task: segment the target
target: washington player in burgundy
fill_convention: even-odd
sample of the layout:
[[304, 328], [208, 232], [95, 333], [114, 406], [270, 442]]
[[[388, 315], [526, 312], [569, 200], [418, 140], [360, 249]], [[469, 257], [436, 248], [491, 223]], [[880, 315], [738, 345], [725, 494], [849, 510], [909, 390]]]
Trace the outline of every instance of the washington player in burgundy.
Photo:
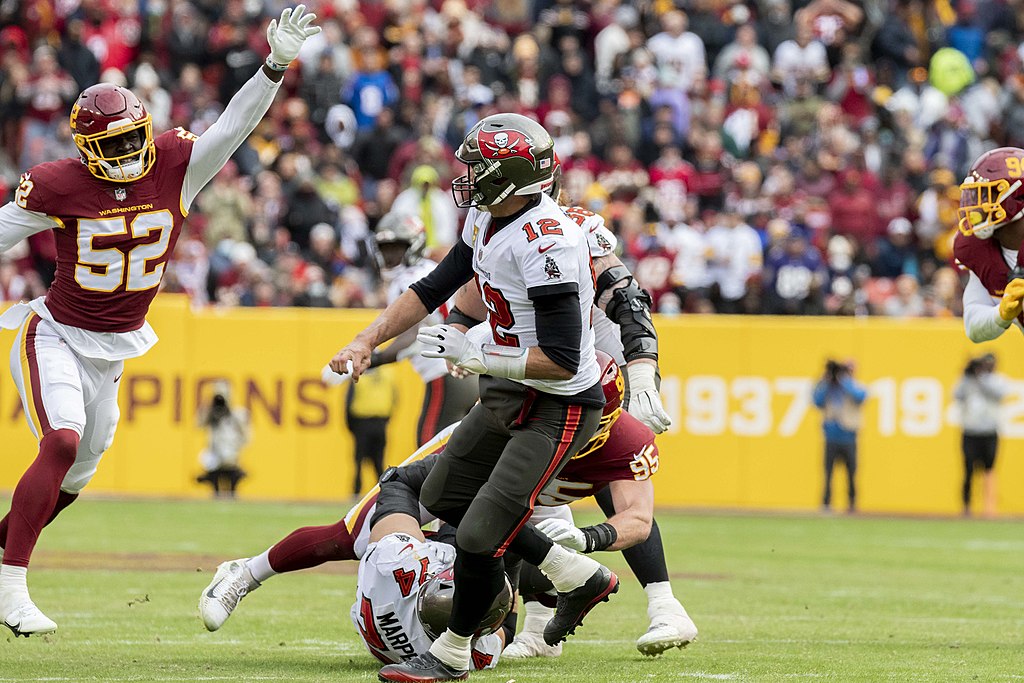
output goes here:
[[39, 231], [54, 230], [57, 248], [56, 277], [45, 297], [12, 307], [0, 319], [0, 328], [18, 330], [11, 356], [11, 369], [30, 427], [39, 442], [39, 453], [14, 490], [10, 513], [0, 521], [0, 620], [18, 636], [54, 632], [58, 626], [31, 601], [26, 580], [28, 563], [42, 528], [73, 502], [94, 474], [101, 456], [111, 445], [119, 416], [117, 394], [125, 360], [143, 355], [158, 339], [145, 318], [190, 207], [200, 190], [213, 178], [270, 107], [287, 68], [306, 38], [321, 31], [310, 23], [316, 18], [301, 5], [284, 10], [266, 29], [270, 53], [264, 66], [231, 99], [222, 115], [200, 138], [180, 128], [154, 136], [152, 120], [141, 101], [129, 89], [100, 83], [82, 91], [71, 112], [70, 128], [81, 157], [40, 164], [23, 174], [14, 201], [0, 208], [0, 253]]
[[[596, 353], [602, 365], [602, 386], [606, 400], [598, 432], [544, 489], [537, 498], [532, 520], [548, 534], [575, 528], [566, 504], [587, 498], [607, 489], [616, 500], [618, 510], [606, 523], [570, 534], [585, 539], [581, 551], [624, 550], [643, 542], [650, 532], [653, 513], [653, 486], [650, 478], [658, 471], [660, 462], [652, 431], [622, 409], [623, 379], [614, 360], [602, 352]], [[417, 501], [418, 490], [458, 423], [444, 430], [408, 458], [399, 468], [392, 468], [383, 476], [381, 485], [373, 489], [340, 520], [330, 525], [299, 528], [260, 555], [221, 563], [213, 580], [200, 595], [199, 608], [206, 628], [212, 631], [220, 628], [237, 607], [241, 599], [274, 575], [310, 568], [326, 562], [361, 559], [369, 546], [371, 526], [385, 516], [399, 512], [417, 518], [423, 524], [435, 519]], [[572, 545], [566, 536], [560, 543]]]
[[960, 186], [961, 194], [958, 216], [959, 231], [954, 241], [954, 255], [958, 264], [971, 273], [963, 294], [965, 332], [971, 340], [979, 343], [997, 338], [1015, 322], [1019, 329], [1024, 322], [1024, 265], [1021, 260], [1021, 247], [1024, 242], [1024, 148], [1002, 147], [985, 153], [974, 162], [967, 177]]

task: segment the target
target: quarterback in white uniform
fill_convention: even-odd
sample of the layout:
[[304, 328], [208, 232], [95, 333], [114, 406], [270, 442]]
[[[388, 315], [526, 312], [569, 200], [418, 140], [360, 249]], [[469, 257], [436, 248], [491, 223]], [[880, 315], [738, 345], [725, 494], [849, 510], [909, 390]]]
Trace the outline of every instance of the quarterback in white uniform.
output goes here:
[[422, 486], [422, 501], [428, 510], [456, 525], [459, 553], [452, 613], [447, 628], [424, 655], [380, 670], [381, 680], [420, 681], [464, 680], [470, 667], [469, 639], [491, 597], [498, 594], [505, 550], [510, 549], [545, 572], [558, 590], [558, 607], [543, 636], [554, 645], [572, 633], [591, 609], [618, 589], [618, 577], [595, 561], [568, 553], [527, 523], [538, 494], [563, 464], [583, 447], [597, 429], [604, 401], [594, 349], [591, 316], [595, 287], [585, 235], [544, 192], [553, 181], [554, 154], [552, 137], [538, 123], [518, 114], [496, 114], [480, 120], [467, 134], [455, 155], [467, 166], [467, 174], [452, 184], [458, 205], [470, 209], [460, 240], [431, 274], [417, 283], [331, 359], [331, 370], [359, 375], [369, 364], [371, 353], [380, 344], [399, 335], [443, 303], [475, 275], [479, 282], [491, 329], [490, 343], [478, 344], [447, 324], [421, 329], [417, 336], [427, 356], [443, 358], [480, 375], [481, 400], [461, 423]]

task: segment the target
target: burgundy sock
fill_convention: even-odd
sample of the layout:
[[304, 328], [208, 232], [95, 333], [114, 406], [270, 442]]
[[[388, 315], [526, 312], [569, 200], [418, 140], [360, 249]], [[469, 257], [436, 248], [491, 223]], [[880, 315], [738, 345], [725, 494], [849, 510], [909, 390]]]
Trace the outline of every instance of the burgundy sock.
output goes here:
[[61, 429], [46, 434], [40, 442], [40, 451], [35, 460], [23, 475], [15, 489], [7, 522], [3, 564], [14, 566], [26, 567], [42, 528], [56, 515], [61, 483], [75, 460], [80, 437], [72, 430]]
[[318, 566], [326, 562], [357, 559], [354, 552], [354, 541], [345, 525], [344, 519], [334, 524], [323, 526], [304, 527], [296, 530], [272, 547], [269, 553], [269, 561], [272, 569], [280, 574]]

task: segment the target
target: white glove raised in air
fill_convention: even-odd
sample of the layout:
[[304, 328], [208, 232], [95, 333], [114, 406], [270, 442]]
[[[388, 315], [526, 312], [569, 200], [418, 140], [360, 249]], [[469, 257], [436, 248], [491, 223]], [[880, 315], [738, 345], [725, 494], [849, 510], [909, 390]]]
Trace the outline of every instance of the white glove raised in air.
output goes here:
[[583, 532], [575, 526], [564, 520], [556, 518], [549, 518], [536, 524], [536, 528], [547, 536], [554, 542], [566, 548], [580, 552], [584, 552], [587, 546], [586, 538]]
[[311, 25], [316, 18], [315, 13], [307, 13], [305, 5], [301, 4], [293, 9], [287, 8], [283, 10], [279, 19], [271, 20], [267, 29], [267, 38], [271, 51], [268, 59], [272, 63], [271, 68], [282, 70], [296, 58], [305, 40], [321, 31], [320, 27]]
[[468, 339], [464, 333], [448, 325], [436, 325], [422, 328], [417, 333], [417, 341], [424, 346], [421, 355], [428, 358], [443, 358], [455, 366], [476, 374], [484, 374], [512, 379], [524, 379], [528, 354], [526, 349], [500, 346], [489, 344], [479, 345]]
[[655, 384], [655, 365], [648, 363], [636, 362], [626, 367], [626, 371], [630, 395], [627, 411], [633, 416], [657, 434], [664, 432], [671, 426], [671, 419], [664, 408], [658, 391]]

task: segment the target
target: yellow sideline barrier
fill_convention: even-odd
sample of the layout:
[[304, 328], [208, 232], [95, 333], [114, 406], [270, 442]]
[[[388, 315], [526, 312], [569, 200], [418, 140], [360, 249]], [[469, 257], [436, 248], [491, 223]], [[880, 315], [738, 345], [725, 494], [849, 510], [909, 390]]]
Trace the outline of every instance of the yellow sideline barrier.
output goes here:
[[[858, 379], [870, 387], [860, 442], [859, 503], [864, 512], [958, 513], [962, 466], [951, 390], [969, 356], [991, 350], [1000, 358], [1000, 369], [1015, 380], [1011, 397], [1004, 406], [1004, 435], [997, 465], [1000, 484], [999, 512], [1024, 515], [1024, 380], [1012, 360], [1024, 349], [1024, 339], [1013, 329], [996, 343], [979, 346], [966, 341], [959, 321], [691, 316], [657, 320], [661, 337], [663, 393], [675, 425], [659, 439], [661, 468], [656, 477], [657, 500], [660, 505], [776, 509], [817, 509], [823, 480], [820, 417], [809, 396], [827, 358], [855, 359]], [[194, 481], [206, 435], [195, 423], [196, 402], [222, 377], [232, 383], [233, 401], [250, 409], [254, 440], [241, 459], [250, 476], [240, 487], [244, 497], [288, 499], [345, 499], [352, 493], [351, 439], [344, 425], [344, 389], [322, 387], [318, 371], [336, 349], [373, 318], [375, 312], [296, 309], [245, 309], [193, 312], [181, 297], [160, 295], [149, 318], [162, 340], [147, 356], [128, 362], [120, 393], [121, 421], [115, 441], [88, 490], [96, 492], [201, 497], [209, 493]], [[5, 372], [0, 384], [0, 489], [12, 489], [37, 449], [23, 418], [13, 382]], [[422, 386], [407, 363], [400, 364], [401, 398], [389, 430], [387, 462], [397, 463], [413, 450]], [[845, 503], [845, 474], [837, 467], [833, 500], [840, 509]], [[4, 351], [13, 340], [13, 332], [0, 335]]]

